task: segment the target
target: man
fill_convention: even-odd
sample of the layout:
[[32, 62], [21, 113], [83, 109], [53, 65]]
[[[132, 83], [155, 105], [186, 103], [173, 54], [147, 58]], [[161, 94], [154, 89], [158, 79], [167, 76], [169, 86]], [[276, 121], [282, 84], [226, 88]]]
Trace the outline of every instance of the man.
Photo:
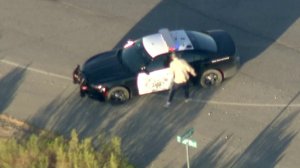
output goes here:
[[165, 103], [165, 107], [169, 107], [174, 96], [176, 91], [178, 88], [183, 87], [185, 90], [185, 102], [188, 102], [189, 100], [189, 81], [190, 75], [195, 76], [196, 76], [196, 72], [195, 71], [188, 63], [188, 62], [183, 59], [181, 59], [177, 57], [175, 52], [172, 52], [170, 57], [171, 61], [170, 64], [170, 68], [173, 74], [173, 81], [169, 92], [169, 96], [166, 105]]

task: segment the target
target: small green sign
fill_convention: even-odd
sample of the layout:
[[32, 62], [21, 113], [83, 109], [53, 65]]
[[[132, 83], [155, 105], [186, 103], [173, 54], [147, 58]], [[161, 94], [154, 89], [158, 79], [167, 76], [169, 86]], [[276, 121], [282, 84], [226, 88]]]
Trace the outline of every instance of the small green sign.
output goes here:
[[181, 138], [184, 139], [188, 138], [192, 136], [194, 132], [194, 128], [189, 128], [191, 129], [188, 129], [185, 133], [181, 135]]
[[183, 141], [180, 139], [182, 139], [181, 136], [177, 136], [177, 142], [180, 143]]
[[197, 147], [197, 142], [195, 140], [187, 139], [192, 136], [194, 132], [194, 130], [195, 129], [191, 128], [189, 129], [183, 134], [179, 136], [177, 136], [177, 139], [176, 137], [178, 143], [184, 144], [186, 146], [187, 162], [187, 168], [190, 168], [189, 163], [188, 147], [198, 148]]
[[197, 148], [197, 142], [194, 140], [188, 139], [184, 139], [182, 142], [182, 144], [188, 145], [188, 146], [192, 147]]
[[181, 136], [177, 136], [177, 142], [182, 144], [187, 145], [191, 147], [197, 148], [197, 142], [195, 140], [187, 139], [188, 138], [182, 139], [182, 137]]

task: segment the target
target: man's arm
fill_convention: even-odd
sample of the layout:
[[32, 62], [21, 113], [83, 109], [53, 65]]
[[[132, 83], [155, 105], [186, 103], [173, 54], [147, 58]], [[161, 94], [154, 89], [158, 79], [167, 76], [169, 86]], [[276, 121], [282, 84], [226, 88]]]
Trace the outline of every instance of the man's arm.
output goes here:
[[189, 71], [191, 75], [195, 77], [196, 75], [196, 74], [195, 70], [191, 67], [190, 66], [190, 71]]
[[183, 60], [181, 61], [185, 68], [187, 72], [191, 74], [192, 76], [196, 76], [196, 73], [194, 69], [187, 61]]
[[196, 73], [193, 67], [187, 63], [187, 67], [186, 65], [187, 69], [187, 70], [191, 75], [195, 77], [196, 75]]

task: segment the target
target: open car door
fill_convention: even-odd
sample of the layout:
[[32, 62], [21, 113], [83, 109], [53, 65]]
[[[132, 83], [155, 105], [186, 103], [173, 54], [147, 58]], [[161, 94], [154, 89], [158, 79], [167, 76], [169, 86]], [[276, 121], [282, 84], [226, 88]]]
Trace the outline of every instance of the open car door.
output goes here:
[[147, 74], [148, 73], [143, 72], [139, 73], [137, 79], [137, 83], [139, 94], [140, 95], [166, 90], [168, 90], [170, 87], [173, 79], [173, 75], [170, 69], [171, 68], [165, 68], [159, 70], [153, 71]]

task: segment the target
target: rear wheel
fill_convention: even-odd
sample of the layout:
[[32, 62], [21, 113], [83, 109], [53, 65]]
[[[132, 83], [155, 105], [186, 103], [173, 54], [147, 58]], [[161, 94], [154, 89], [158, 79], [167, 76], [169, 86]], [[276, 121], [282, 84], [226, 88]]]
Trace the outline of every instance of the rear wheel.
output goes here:
[[200, 84], [203, 88], [212, 87], [220, 85], [220, 84], [223, 80], [221, 72], [217, 70], [213, 69], [208, 69], [210, 70], [206, 70], [202, 75], [200, 79]]
[[118, 104], [123, 103], [129, 100], [130, 96], [129, 97], [129, 92], [126, 88], [122, 87], [115, 87], [111, 89], [108, 92], [107, 96], [107, 100], [111, 102], [111, 103]]

